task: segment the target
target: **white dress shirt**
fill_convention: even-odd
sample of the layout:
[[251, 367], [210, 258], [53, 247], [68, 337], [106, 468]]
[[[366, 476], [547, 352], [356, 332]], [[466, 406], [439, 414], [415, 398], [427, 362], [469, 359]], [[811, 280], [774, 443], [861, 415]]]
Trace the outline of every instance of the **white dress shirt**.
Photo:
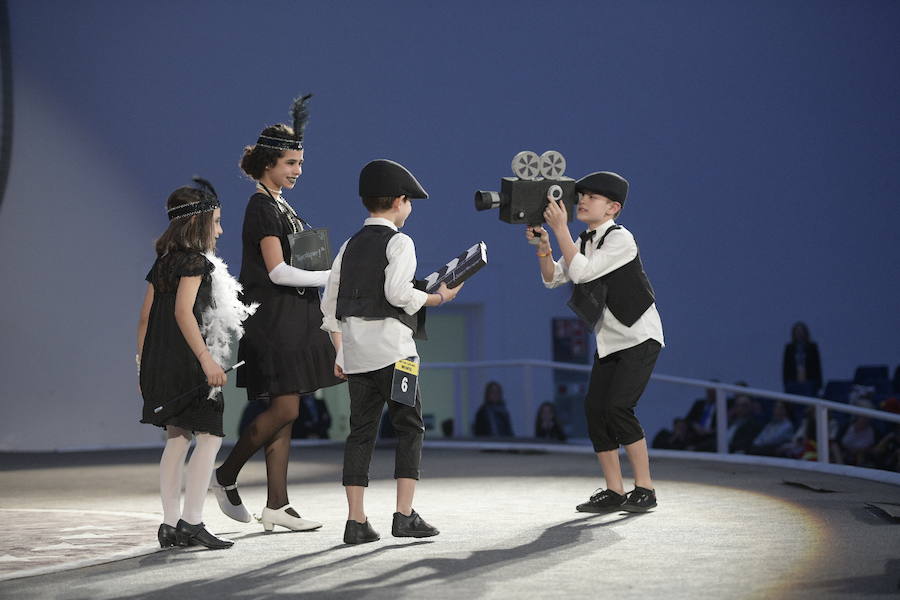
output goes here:
[[[564, 257], [554, 263], [554, 272], [552, 281], [541, 280], [547, 288], [555, 288], [569, 282], [581, 284], [591, 281], [609, 273], [627, 264], [637, 256], [638, 250], [633, 235], [623, 227], [609, 234], [600, 249], [596, 248], [599, 240], [608, 229], [616, 224], [611, 219], [598, 227], [593, 239], [587, 243], [584, 254], [579, 253], [574, 256], [570, 265], [566, 265]], [[604, 308], [601, 318], [594, 330], [597, 344], [597, 354], [599, 358], [637, 345], [649, 339], [654, 339], [665, 346], [660, 316], [654, 302], [638, 319], [630, 328], [615, 318], [608, 306]], [[576, 240], [576, 245], [580, 245], [580, 240]]]
[[[336, 361], [346, 374], [363, 373], [377, 370], [404, 358], [418, 356], [411, 329], [395, 318], [376, 319], [350, 316], [338, 321], [335, 316], [340, 279], [341, 265], [347, 241], [341, 247], [332, 267], [322, 300], [323, 330], [342, 333], [342, 345], [338, 352]], [[427, 293], [414, 289], [412, 281], [417, 266], [414, 241], [404, 233], [398, 233], [390, 238], [386, 247], [387, 265], [385, 269], [384, 293], [388, 302], [412, 316], [426, 303]], [[370, 217], [365, 220], [364, 225], [382, 225], [397, 230], [396, 226], [387, 219]]]

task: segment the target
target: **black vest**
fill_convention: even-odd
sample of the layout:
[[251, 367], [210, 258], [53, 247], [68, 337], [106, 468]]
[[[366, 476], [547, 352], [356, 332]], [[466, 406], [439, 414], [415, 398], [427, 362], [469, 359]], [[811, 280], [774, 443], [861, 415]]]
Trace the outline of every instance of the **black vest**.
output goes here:
[[[424, 326], [425, 318], [425, 307], [421, 308], [416, 314], [409, 315], [403, 310], [389, 303], [384, 295], [385, 269], [388, 264], [386, 248], [389, 241], [398, 232], [390, 227], [382, 225], [366, 225], [348, 241], [342, 257], [336, 312], [336, 318], [357, 317], [377, 319], [396, 318], [411, 329], [415, 339], [426, 339]], [[413, 282], [418, 290], [425, 287], [418, 282]]]
[[[639, 252], [632, 261], [607, 274], [589, 282], [574, 285], [573, 293], [568, 303], [573, 312], [593, 327], [601, 317], [604, 307], [608, 307], [617, 320], [630, 328], [655, 301], [654, 292], [644, 271]], [[601, 247], [607, 235], [621, 226], [616, 225], [609, 228], [598, 241], [597, 248]]]

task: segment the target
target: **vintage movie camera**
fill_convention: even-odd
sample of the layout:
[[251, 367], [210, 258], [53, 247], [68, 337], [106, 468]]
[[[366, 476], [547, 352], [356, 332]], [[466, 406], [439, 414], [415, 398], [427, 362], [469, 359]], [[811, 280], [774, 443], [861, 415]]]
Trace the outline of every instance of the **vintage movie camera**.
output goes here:
[[549, 150], [540, 155], [530, 151], [522, 151], [515, 155], [512, 162], [512, 169], [515, 177], [502, 177], [500, 191], [475, 191], [475, 210], [483, 211], [499, 207], [499, 216], [502, 221], [513, 224], [539, 225], [544, 222], [543, 214], [548, 202], [548, 197], [564, 201], [570, 221], [573, 215], [573, 208], [577, 200], [575, 190], [575, 180], [564, 176], [566, 161], [560, 152]]

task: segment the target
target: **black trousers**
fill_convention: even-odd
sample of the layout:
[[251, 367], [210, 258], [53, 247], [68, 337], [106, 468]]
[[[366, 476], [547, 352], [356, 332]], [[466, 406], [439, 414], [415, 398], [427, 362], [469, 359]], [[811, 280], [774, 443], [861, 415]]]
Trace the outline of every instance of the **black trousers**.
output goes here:
[[595, 452], [615, 450], [621, 445], [626, 445], [636, 442], [645, 437], [644, 431], [634, 413], [634, 409], [647, 384], [661, 349], [660, 343], [651, 338], [640, 344], [611, 354], [601, 358], [595, 357], [587, 395], [585, 399], [585, 411], [589, 435]]
[[406, 478], [419, 479], [422, 446], [425, 428], [422, 418], [421, 403], [417, 389], [415, 407], [398, 403], [390, 400], [391, 386], [394, 368], [393, 364], [376, 371], [348, 375], [350, 402], [350, 431], [345, 446], [343, 472], [343, 486], [369, 486], [369, 468], [383, 408], [386, 401], [393, 427], [397, 435], [394, 478]]

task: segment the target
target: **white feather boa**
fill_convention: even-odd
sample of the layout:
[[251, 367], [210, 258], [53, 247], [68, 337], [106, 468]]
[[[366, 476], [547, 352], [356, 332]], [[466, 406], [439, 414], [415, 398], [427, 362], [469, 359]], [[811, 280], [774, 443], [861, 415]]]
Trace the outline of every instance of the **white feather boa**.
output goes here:
[[[204, 255], [215, 267], [211, 274], [211, 304], [203, 311], [200, 329], [212, 357], [222, 368], [227, 368], [226, 361], [231, 359], [231, 348], [233, 341], [242, 337], [244, 330], [242, 322], [256, 311], [258, 303], [245, 305], [238, 298], [243, 286], [228, 272], [227, 263], [210, 251]], [[216, 387], [210, 390], [209, 398], [213, 398], [222, 388]]]

